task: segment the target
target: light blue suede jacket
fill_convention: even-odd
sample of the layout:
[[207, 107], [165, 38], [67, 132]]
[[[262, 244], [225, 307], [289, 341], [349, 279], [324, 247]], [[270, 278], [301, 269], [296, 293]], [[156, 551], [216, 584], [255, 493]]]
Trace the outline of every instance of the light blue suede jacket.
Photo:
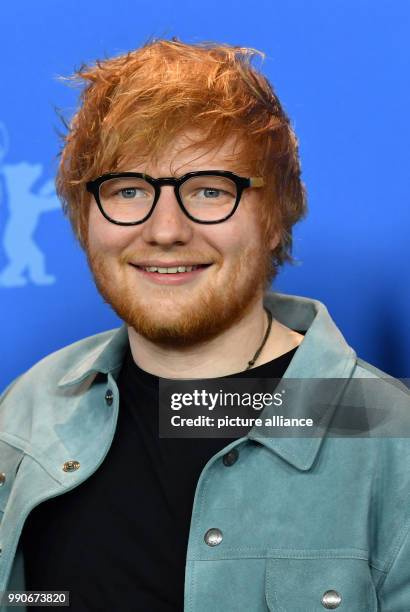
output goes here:
[[[198, 481], [193, 508], [186, 565], [184, 610], [191, 612], [321, 612], [331, 600], [330, 591], [336, 591], [334, 608], [346, 612], [410, 612], [410, 441], [408, 437], [334, 438], [326, 433], [330, 407], [321, 406], [321, 429], [312, 438], [262, 437], [255, 428], [239, 440], [235, 440], [209, 460]], [[63, 494], [86, 480], [99, 468], [111, 445], [118, 415], [119, 400], [116, 382], [128, 341], [126, 326], [79, 341], [45, 358], [17, 380], [5, 392], [0, 401], [0, 473], [4, 473], [0, 494], [0, 590], [24, 588], [23, 556], [18, 542], [26, 518], [34, 507], [49, 498]], [[265, 296], [265, 304], [279, 321], [292, 328], [307, 331], [283, 379], [380, 379], [376, 393], [366, 388], [360, 408], [370, 413], [377, 406], [383, 406], [409, 420], [409, 396], [404, 387], [356, 357], [319, 301], [270, 293]], [[218, 545], [209, 546], [203, 537], [210, 528], [218, 528], [224, 537]], [[226, 466], [222, 459], [226, 452], [235, 446], [240, 454], [234, 465]], [[294, 410], [300, 416], [307, 410], [302, 393]], [[75, 471], [63, 471], [63, 465], [73, 459], [81, 465]], [[107, 390], [113, 390], [113, 403], [104, 401]]]

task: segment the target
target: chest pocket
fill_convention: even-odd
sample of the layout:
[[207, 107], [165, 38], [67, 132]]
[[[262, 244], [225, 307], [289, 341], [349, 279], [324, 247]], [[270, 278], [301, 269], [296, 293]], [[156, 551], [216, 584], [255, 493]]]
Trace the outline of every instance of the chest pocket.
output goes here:
[[377, 597], [367, 560], [347, 558], [333, 558], [305, 558], [267, 559], [265, 593], [268, 608], [270, 612], [323, 612], [327, 610], [336, 610], [342, 612], [377, 612]]

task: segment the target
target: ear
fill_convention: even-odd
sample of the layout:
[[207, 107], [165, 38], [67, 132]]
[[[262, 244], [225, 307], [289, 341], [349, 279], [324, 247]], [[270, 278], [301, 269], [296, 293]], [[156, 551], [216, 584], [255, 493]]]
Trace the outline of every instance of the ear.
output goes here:
[[281, 237], [280, 231], [275, 231], [269, 242], [269, 247], [271, 251], [272, 251], [279, 245]]

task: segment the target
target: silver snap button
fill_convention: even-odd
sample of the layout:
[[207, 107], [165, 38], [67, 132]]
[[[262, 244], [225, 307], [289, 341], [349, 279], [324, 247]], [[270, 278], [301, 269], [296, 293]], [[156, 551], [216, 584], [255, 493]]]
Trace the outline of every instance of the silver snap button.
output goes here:
[[3, 486], [6, 480], [6, 474], [2, 472], [0, 472], [0, 486]]
[[111, 389], [107, 389], [107, 390], [105, 394], [105, 400], [108, 406], [112, 405], [114, 397], [113, 393]]
[[222, 531], [216, 528], [210, 528], [205, 534], [204, 539], [206, 544], [211, 547], [219, 545], [222, 541], [223, 537]]
[[80, 468], [80, 464], [78, 461], [74, 460], [70, 460], [65, 462], [62, 469], [64, 470], [62, 471], [69, 472], [75, 471]]
[[239, 453], [237, 449], [233, 448], [227, 453], [223, 456], [223, 464], [228, 467], [229, 467], [236, 463], [237, 459], [238, 459]]
[[322, 597], [321, 602], [324, 608], [329, 609], [336, 609], [340, 604], [342, 600], [341, 596], [337, 591], [333, 590], [329, 590], [324, 593]]

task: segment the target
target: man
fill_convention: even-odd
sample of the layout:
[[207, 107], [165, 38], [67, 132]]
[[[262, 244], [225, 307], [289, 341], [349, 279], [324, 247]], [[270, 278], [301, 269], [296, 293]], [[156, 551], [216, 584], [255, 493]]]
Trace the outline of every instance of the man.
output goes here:
[[[295, 137], [285, 113], [266, 79], [251, 66], [251, 50], [219, 45], [186, 45], [176, 41], [156, 41], [128, 54], [83, 68], [76, 76], [87, 84], [64, 144], [57, 185], [76, 234], [85, 251], [99, 291], [124, 322], [124, 327], [83, 340], [46, 358], [10, 386], [1, 400], [1, 526], [0, 589], [70, 591], [71, 608], [77, 612], [96, 610], [299, 611], [330, 609], [397, 612], [410, 610], [410, 503], [409, 440], [379, 435], [373, 439], [334, 438], [329, 435], [334, 412], [346, 411], [346, 388], [361, 384], [356, 413], [368, 416], [377, 409], [394, 408], [405, 422], [409, 399], [403, 387], [382, 379], [382, 373], [357, 358], [320, 302], [268, 292], [279, 266], [290, 259], [292, 227], [306, 212]], [[164, 381], [218, 382], [222, 379], [275, 379], [277, 392], [293, 379], [300, 382], [293, 400], [286, 405], [286, 415], [313, 419], [313, 434], [303, 437], [253, 425], [238, 436], [194, 438], [160, 437], [158, 399]], [[268, 404], [261, 416], [276, 416]], [[323, 396], [323, 382], [334, 382]]]

